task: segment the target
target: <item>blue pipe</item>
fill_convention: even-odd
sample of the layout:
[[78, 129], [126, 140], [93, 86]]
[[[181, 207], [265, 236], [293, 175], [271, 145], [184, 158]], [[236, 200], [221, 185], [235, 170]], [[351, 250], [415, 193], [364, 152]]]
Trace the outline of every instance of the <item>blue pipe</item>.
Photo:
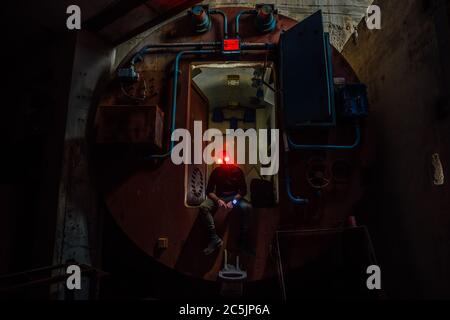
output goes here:
[[276, 49], [276, 45], [272, 43], [244, 43], [244, 41], [241, 45], [241, 50], [272, 50]]
[[309, 203], [309, 200], [304, 198], [298, 197], [293, 194], [291, 187], [291, 176], [289, 162], [289, 151], [290, 153], [289, 146], [287, 136], [285, 133], [283, 136], [284, 145], [285, 149], [284, 158], [285, 181], [285, 185], [289, 200], [293, 203], [297, 205], [305, 205]]
[[158, 155], [150, 155], [149, 157], [150, 159], [161, 158], [165, 158], [171, 155], [172, 150], [176, 142], [171, 139], [171, 137], [176, 128], [176, 121], [177, 99], [177, 92], [179, 73], [180, 75], [179, 67], [181, 59], [183, 55], [192, 54], [210, 54], [218, 52], [217, 50], [193, 50], [191, 51], [180, 51], [177, 55], [175, 61], [173, 82], [172, 91], [172, 106], [171, 117], [170, 146], [168, 152]]
[[226, 15], [223, 11], [216, 9], [211, 9], [213, 10], [209, 10], [209, 14], [218, 14], [222, 15], [223, 19], [223, 26], [224, 38], [227, 39], [228, 37], [228, 20]]
[[309, 150], [320, 151], [347, 150], [351, 150], [356, 148], [360, 145], [361, 141], [361, 130], [359, 125], [355, 125], [355, 142], [351, 145], [303, 145], [295, 144], [289, 136], [287, 137], [288, 141], [290, 147], [296, 150]]
[[135, 65], [138, 61], [138, 60], [142, 60], [144, 55], [151, 53], [151, 49], [178, 49], [183, 48], [202, 49], [205, 47], [219, 47], [223, 42], [195, 42], [193, 43], [169, 43], [151, 44], [145, 46], [136, 53], [131, 60], [131, 65]]
[[291, 178], [289, 166], [289, 161], [288, 157], [289, 151], [286, 151], [285, 154], [284, 158], [285, 168], [284, 167], [285, 173], [285, 184], [289, 200], [295, 204], [298, 205], [305, 205], [309, 203], [308, 199], [298, 197], [294, 195], [293, 194], [291, 187]]
[[246, 10], [240, 11], [237, 15], [235, 19], [235, 28], [236, 38], [239, 38], [239, 20], [240, 22], [241, 15], [246, 14], [257, 14], [258, 12], [257, 10], [253, 9], [251, 10]]

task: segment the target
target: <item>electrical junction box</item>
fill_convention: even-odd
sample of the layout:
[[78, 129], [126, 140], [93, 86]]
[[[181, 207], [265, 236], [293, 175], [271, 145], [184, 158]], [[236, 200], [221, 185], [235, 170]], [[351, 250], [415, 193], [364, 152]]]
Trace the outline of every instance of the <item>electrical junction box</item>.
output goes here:
[[222, 53], [225, 54], [232, 54], [230, 55], [240, 54], [241, 50], [240, 45], [240, 40], [235, 38], [231, 39], [224, 39], [222, 45]]

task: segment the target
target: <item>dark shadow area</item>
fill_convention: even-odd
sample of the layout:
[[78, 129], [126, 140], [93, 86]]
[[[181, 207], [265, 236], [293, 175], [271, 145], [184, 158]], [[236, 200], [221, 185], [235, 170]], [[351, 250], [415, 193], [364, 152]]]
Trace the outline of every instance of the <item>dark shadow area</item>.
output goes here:
[[[189, 301], [208, 301], [225, 300], [220, 294], [221, 282], [205, 281], [198, 278], [184, 275], [159, 263], [140, 250], [121, 230], [110, 215], [106, 214], [104, 218], [104, 240], [102, 269], [112, 275], [103, 278], [100, 288], [100, 299], [161, 299]], [[280, 300], [278, 278], [274, 277], [261, 281], [244, 283], [243, 297], [238, 301], [251, 301], [255, 299]], [[192, 250], [199, 252], [199, 256], [204, 245], [205, 233], [201, 231], [198, 219], [190, 236]], [[204, 268], [203, 264], [207, 258], [197, 262], [198, 257], [185, 253], [183, 260], [191, 266], [196, 265]]]
[[183, 248], [178, 258], [174, 269], [185, 273], [190, 274], [194, 277], [201, 277], [210, 271], [218, 257], [222, 252], [222, 250], [218, 250], [211, 255], [205, 256], [202, 251], [208, 245], [208, 239], [206, 227], [200, 216], [198, 216], [188, 236], [185, 241]]
[[287, 300], [308, 299], [355, 299], [360, 300], [377, 299], [381, 296], [379, 291], [372, 291], [367, 288], [366, 282], [369, 277], [366, 272], [368, 266], [376, 264], [367, 234], [364, 228], [353, 228], [342, 231], [326, 232], [279, 234], [279, 241], [280, 253]]
[[194, 300], [214, 300], [220, 298], [218, 294], [219, 290], [218, 284], [213, 282], [208, 282], [185, 276], [176, 271], [164, 266], [144, 253], [134, 244], [130, 240], [117, 225], [111, 216], [108, 213], [105, 217], [104, 228], [103, 268], [106, 272], [110, 272], [112, 275], [103, 281], [100, 288], [100, 299], [145, 299]]
[[[208, 240], [206, 227], [200, 216], [196, 220], [185, 242], [183, 249], [178, 258], [175, 269], [196, 277], [201, 277], [212, 271], [218, 272], [219, 271], [214, 265], [218, 259], [223, 260], [219, 255], [224, 255], [223, 248], [230, 252], [237, 252], [237, 240], [239, 235], [240, 221], [240, 217], [239, 213], [232, 211], [228, 213], [218, 211], [214, 216], [218, 235], [225, 240], [222, 248], [209, 256], [204, 256], [203, 249], [208, 245]], [[215, 267], [218, 270], [211, 270]], [[219, 266], [222, 268], [223, 264]]]
[[91, 148], [91, 159], [90, 159], [92, 166], [95, 170], [94, 180], [99, 190], [104, 194], [108, 194], [112, 192], [134, 173], [144, 169], [149, 170], [155, 169], [161, 164], [158, 162], [144, 159], [148, 155], [148, 151], [145, 147], [141, 147], [134, 145], [128, 144], [96, 144], [95, 148]]

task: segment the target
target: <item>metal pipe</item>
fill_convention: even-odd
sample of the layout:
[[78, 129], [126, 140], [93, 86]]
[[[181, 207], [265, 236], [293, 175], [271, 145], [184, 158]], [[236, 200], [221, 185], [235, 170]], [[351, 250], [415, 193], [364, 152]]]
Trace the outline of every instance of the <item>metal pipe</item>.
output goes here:
[[209, 10], [209, 14], [218, 14], [222, 15], [223, 19], [223, 26], [224, 38], [227, 39], [228, 37], [228, 20], [227, 15], [223, 11], [216, 9], [211, 9], [213, 10]]
[[193, 50], [191, 51], [180, 51], [177, 55], [175, 60], [174, 71], [173, 83], [172, 90], [172, 102], [171, 121], [170, 140], [171, 140], [169, 149], [166, 153], [158, 155], [153, 155], [149, 156], [150, 159], [161, 158], [165, 158], [170, 156], [171, 152], [174, 147], [175, 143], [171, 138], [172, 134], [175, 130], [176, 126], [176, 120], [177, 98], [177, 91], [179, 72], [180, 74], [179, 67], [180, 61], [183, 55], [192, 54], [210, 54], [217, 53], [217, 50]]
[[195, 42], [193, 43], [167, 43], [153, 44], [147, 45], [145, 46], [136, 53], [133, 57], [131, 61], [131, 65], [134, 65], [137, 61], [137, 60], [142, 58], [142, 56], [151, 52], [150, 50], [153, 49], [176, 48], [190, 48], [201, 49], [205, 47], [217, 47], [221, 46], [221, 42]]
[[[285, 160], [285, 183], [288, 196], [289, 200], [295, 204], [298, 205], [305, 205], [309, 203], [309, 200], [304, 198], [298, 197], [293, 194], [291, 187], [291, 179], [289, 167], [288, 160]], [[288, 156], [286, 152], [285, 157], [285, 159], [288, 159]]]
[[251, 10], [246, 10], [240, 11], [237, 15], [235, 19], [235, 26], [236, 38], [239, 38], [239, 22], [242, 15], [247, 14], [257, 14], [258, 12], [257, 10], [253, 9]]
[[284, 134], [283, 137], [285, 149], [284, 159], [285, 181], [286, 190], [290, 201], [297, 205], [305, 205], [309, 203], [309, 200], [304, 198], [298, 197], [293, 194], [291, 187], [291, 175], [289, 165], [289, 147], [286, 134]]
[[221, 42], [194, 42], [190, 43], [168, 43], [152, 44], [144, 46], [145, 49], [156, 48], [164, 48], [193, 47], [215, 46], [217, 46], [221, 45]]
[[301, 145], [294, 143], [290, 137], [289, 136], [287, 137], [290, 148], [291, 147], [296, 150], [305, 150], [322, 151], [345, 150], [351, 150], [356, 148], [360, 145], [361, 141], [361, 130], [359, 124], [355, 125], [355, 142], [351, 145]]
[[[222, 42], [199, 42], [195, 43], [170, 43], [154, 44], [146, 45], [135, 54], [131, 60], [131, 65], [136, 64], [137, 60], [143, 57], [143, 55], [151, 53], [151, 49], [177, 48], [191, 48], [200, 49], [212, 47], [220, 47], [222, 44]], [[276, 47], [276, 45], [272, 43], [241, 43], [241, 50], [274, 50]]]
[[276, 49], [276, 44], [270, 43], [242, 43], [241, 46], [241, 50], [272, 50]]

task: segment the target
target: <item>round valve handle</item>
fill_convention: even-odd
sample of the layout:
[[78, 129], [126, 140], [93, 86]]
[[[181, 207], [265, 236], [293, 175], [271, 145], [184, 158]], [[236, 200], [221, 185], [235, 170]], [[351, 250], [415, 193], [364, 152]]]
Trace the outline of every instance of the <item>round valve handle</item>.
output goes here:
[[324, 189], [330, 184], [331, 180], [331, 175], [328, 164], [323, 158], [317, 157], [312, 157], [308, 162], [306, 177], [308, 182], [313, 188], [318, 189]]

